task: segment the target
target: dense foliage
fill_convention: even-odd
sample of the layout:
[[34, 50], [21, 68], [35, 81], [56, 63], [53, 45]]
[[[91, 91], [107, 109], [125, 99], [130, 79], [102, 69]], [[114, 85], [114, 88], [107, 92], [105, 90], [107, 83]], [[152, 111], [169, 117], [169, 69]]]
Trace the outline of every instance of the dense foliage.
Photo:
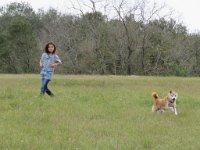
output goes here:
[[194, 34], [188, 33], [187, 28], [183, 25], [176, 22], [173, 18], [169, 19], [162, 17], [148, 20], [136, 18], [133, 13], [128, 13], [123, 17], [118, 10], [119, 18], [109, 19], [99, 11], [95, 11], [84, 13], [78, 16], [74, 15], [63, 14], [52, 8], [47, 11], [40, 10], [36, 13], [29, 4], [21, 3], [12, 3], [0, 9], [0, 73], [36, 73], [39, 71], [38, 64], [39, 59], [46, 43], [52, 41], [57, 45], [58, 53], [63, 61], [63, 65], [58, 70], [59, 73], [68, 74], [99, 74], [136, 75], [162, 75], [195, 76], [200, 74], [200, 38], [199, 34]]

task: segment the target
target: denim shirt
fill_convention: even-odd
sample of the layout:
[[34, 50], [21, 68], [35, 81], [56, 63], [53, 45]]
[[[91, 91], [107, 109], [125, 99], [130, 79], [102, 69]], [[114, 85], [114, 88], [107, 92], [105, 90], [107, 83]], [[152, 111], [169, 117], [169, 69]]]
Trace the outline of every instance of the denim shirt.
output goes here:
[[43, 64], [43, 68], [42, 68], [40, 73], [42, 77], [43, 78], [51, 80], [54, 72], [54, 67], [53, 69], [50, 65], [58, 61], [61, 61], [59, 57], [57, 57], [59, 56], [55, 54], [51, 54], [43, 53], [41, 57], [41, 63]]

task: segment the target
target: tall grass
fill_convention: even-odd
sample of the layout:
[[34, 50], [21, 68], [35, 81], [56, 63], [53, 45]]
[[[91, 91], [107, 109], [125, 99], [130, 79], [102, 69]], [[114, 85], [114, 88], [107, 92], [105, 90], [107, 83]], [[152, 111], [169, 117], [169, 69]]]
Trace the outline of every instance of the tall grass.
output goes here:
[[[181, 150], [195, 150], [200, 149], [200, 98], [199, 94], [200, 84], [200, 78], [159, 77], [121, 76], [69, 76], [55, 75], [54, 79], [50, 82], [49, 86], [56, 95], [53, 99], [45, 94], [44, 98], [39, 96], [40, 88], [40, 79], [39, 75], [0, 75], [0, 150], [96, 150], [141, 150], [145, 149], [160, 150], [166, 150], [170, 149]], [[160, 97], [164, 96], [172, 89], [177, 91], [179, 95], [177, 104], [178, 116], [176, 116], [171, 112], [165, 112], [164, 114], [152, 113], [151, 109], [153, 101], [151, 94], [153, 91], [157, 91]]]

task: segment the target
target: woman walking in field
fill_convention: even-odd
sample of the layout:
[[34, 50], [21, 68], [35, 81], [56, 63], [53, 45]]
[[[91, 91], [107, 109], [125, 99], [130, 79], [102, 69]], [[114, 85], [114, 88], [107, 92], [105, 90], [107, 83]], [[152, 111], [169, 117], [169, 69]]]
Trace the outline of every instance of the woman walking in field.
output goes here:
[[49, 96], [53, 97], [54, 95], [50, 89], [48, 88], [48, 84], [51, 80], [54, 73], [54, 69], [59, 65], [62, 64], [62, 63], [59, 57], [55, 54], [56, 50], [56, 47], [54, 43], [50, 42], [46, 44], [45, 48], [45, 52], [42, 54], [39, 65], [40, 65], [41, 69], [40, 76], [41, 74], [41, 93], [39, 94], [44, 95], [46, 92]]

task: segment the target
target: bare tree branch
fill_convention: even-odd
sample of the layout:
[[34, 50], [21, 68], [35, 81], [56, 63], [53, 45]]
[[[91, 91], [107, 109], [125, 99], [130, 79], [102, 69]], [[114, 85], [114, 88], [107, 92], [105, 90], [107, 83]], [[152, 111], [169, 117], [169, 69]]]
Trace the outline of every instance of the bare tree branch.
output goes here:
[[75, 10], [76, 10], [80, 11], [83, 16], [84, 13], [82, 9], [81, 8], [81, 4], [80, 6], [79, 0], [76, 0], [78, 5], [79, 5], [80, 8], [75, 7], [75, 6], [71, 0], [70, 1], [73, 7], [71, 7]]

